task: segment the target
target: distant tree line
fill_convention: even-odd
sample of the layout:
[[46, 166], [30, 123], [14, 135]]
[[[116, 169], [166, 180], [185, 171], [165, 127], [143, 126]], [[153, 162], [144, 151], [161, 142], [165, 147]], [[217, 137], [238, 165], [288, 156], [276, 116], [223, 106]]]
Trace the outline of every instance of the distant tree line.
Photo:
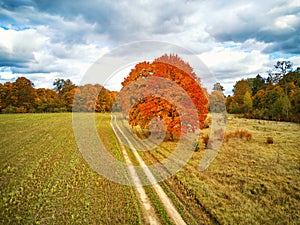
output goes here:
[[[223, 93], [224, 89], [220, 83], [216, 83], [211, 94], [206, 93], [209, 99], [209, 110], [212, 112], [221, 112], [225, 111], [224, 102], [228, 113], [242, 114], [246, 117], [260, 119], [284, 121], [300, 122], [300, 67], [296, 71], [285, 73], [279, 73], [274, 76], [270, 76], [266, 79], [259, 75], [253, 78], [241, 79], [235, 83], [232, 96], [225, 97]], [[88, 112], [94, 111], [99, 112], [110, 112], [118, 92], [110, 91], [98, 84], [88, 84], [81, 86], [76, 86], [71, 80], [57, 79], [53, 82], [54, 89], [39, 88], [35, 88], [32, 82], [24, 77], [20, 77], [14, 82], [7, 82], [3, 84], [0, 83], [0, 112], [3, 113], [63, 112], [79, 111]]]
[[253, 118], [270, 120], [287, 121], [300, 122], [300, 67], [295, 71], [286, 73], [280, 73], [275, 76], [270, 76], [266, 79], [265, 79], [259, 75], [253, 78], [243, 79], [236, 82], [233, 89], [234, 95], [232, 96], [228, 96], [226, 100], [226, 108], [229, 113], [241, 113], [249, 118]]
[[24, 77], [20, 77], [14, 82], [7, 82], [4, 84], [0, 84], [0, 113], [27, 113], [59, 112], [84, 111], [89, 112], [93, 111], [100, 112], [110, 112], [117, 93], [108, 90], [99, 84], [91, 85], [93, 84], [88, 84], [81, 86], [76, 86], [71, 80], [57, 79], [53, 82], [54, 87], [53, 89], [39, 88], [35, 88], [32, 82], [28, 79]]

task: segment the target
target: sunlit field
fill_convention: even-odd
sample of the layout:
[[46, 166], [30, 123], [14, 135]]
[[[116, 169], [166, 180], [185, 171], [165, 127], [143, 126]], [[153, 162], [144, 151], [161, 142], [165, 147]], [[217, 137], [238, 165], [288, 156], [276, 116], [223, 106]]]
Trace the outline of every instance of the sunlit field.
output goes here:
[[[129, 186], [123, 186], [109, 181], [91, 170], [79, 152], [73, 135], [72, 124], [72, 114], [11, 114], [0, 116], [1, 136], [0, 164], [1, 170], [0, 190], [1, 194], [0, 202], [1, 224], [32, 224], [36, 223], [47, 224], [139, 224], [143, 222], [139, 203], [133, 188]], [[100, 132], [113, 148], [117, 148], [117, 143], [110, 129], [101, 129]], [[99, 114], [99, 120], [107, 117]]]
[[[91, 170], [81, 155], [76, 144], [72, 128], [72, 113], [59, 113], [55, 114], [16, 114], [0, 115], [1, 138], [0, 159], [0, 224], [145, 224], [143, 212], [134, 187], [121, 185], [110, 181]], [[226, 132], [233, 132], [239, 129], [245, 129], [253, 135], [251, 140], [233, 137], [224, 142], [216, 158], [204, 172], [199, 171], [199, 162], [205, 150], [200, 142], [200, 150], [194, 153], [189, 163], [176, 174], [167, 180], [160, 183], [187, 224], [299, 224], [300, 192], [300, 150], [299, 146], [300, 124], [246, 119], [228, 115]], [[96, 114], [96, 118], [99, 135], [107, 148], [116, 159], [124, 161], [118, 142], [110, 126], [110, 114]], [[175, 146], [175, 142], [164, 142], [152, 151], [139, 151], [141, 156], [147, 164], [154, 163], [168, 156]], [[150, 185], [145, 188], [159, 219], [162, 224], [172, 224], [156, 194]], [[273, 137], [273, 144], [267, 144], [267, 137]], [[209, 133], [208, 127], [203, 133]], [[134, 156], [130, 153], [130, 157], [134, 160]]]
[[[198, 171], [199, 163], [204, 151], [195, 152], [193, 157], [187, 165], [169, 180], [165, 181], [165, 187], [180, 196], [178, 204], [184, 203], [189, 212], [204, 223], [237, 224], [299, 224], [300, 192], [300, 149], [299, 145], [300, 125], [293, 123], [265, 121], [240, 118], [228, 114], [226, 132], [232, 132], [243, 129], [254, 135], [251, 140], [236, 138], [231, 138], [223, 144], [216, 158], [204, 172]], [[162, 160], [174, 144], [169, 142], [163, 144], [150, 154], [154, 157], [150, 161]], [[273, 137], [274, 144], [267, 143], [267, 137]], [[202, 132], [209, 133], [209, 128]], [[150, 153], [146, 153], [145, 158], [149, 157]]]

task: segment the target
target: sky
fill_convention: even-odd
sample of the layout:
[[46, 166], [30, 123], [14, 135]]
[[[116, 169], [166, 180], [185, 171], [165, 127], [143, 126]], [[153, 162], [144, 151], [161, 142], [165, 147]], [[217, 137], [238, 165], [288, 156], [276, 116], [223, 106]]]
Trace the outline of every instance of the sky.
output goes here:
[[[168, 43], [186, 49], [199, 58], [214, 77], [216, 82], [220, 82], [225, 88], [225, 94], [231, 94], [234, 83], [242, 78], [255, 77], [258, 73], [267, 78], [267, 73], [278, 60], [288, 60], [293, 62], [294, 68], [300, 65], [300, 0], [230, 0], [171, 0], [163, 0], [159, 1], [151, 0], [114, 1], [104, 0], [89, 1], [83, 0], [74, 1], [68, 0], [0, 0], [0, 82], [14, 81], [18, 76], [24, 76], [31, 80], [38, 87], [54, 88], [52, 84], [56, 78], [71, 79], [74, 83], [79, 84], [91, 66], [107, 54], [125, 45], [146, 41], [152, 41]], [[120, 88], [120, 83], [130, 70], [120, 64], [120, 68], [115, 68], [118, 72], [113, 82], [105, 84], [109, 89], [116, 90]], [[130, 55], [131, 48], [125, 48], [124, 55]], [[198, 76], [202, 79], [204, 75], [199, 71]], [[128, 66], [134, 66], [132, 61]]]

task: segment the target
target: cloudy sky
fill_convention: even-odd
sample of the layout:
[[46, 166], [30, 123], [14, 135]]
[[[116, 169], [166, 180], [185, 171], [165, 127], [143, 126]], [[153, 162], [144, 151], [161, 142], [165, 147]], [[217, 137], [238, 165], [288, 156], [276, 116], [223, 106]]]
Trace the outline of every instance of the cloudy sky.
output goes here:
[[[0, 0], [0, 82], [13, 81], [19, 76], [24, 76], [32, 80], [36, 87], [45, 87], [52, 88], [52, 83], [55, 78], [69, 78], [77, 84], [91, 65], [102, 56], [119, 47], [133, 42], [146, 41], [160, 41], [170, 43], [192, 51], [207, 67], [215, 77], [225, 88], [227, 94], [231, 92], [233, 83], [241, 78], [252, 77], [259, 73], [267, 77], [267, 71], [271, 69], [277, 60], [289, 60], [293, 62], [295, 67], [300, 66], [300, 0], [230, 0], [194, 0], [153, 1], [149, 0], [116, 1], [102, 0], [91, 1], [81, 0], [76, 1], [66, 0]], [[116, 89], [120, 86], [110, 85], [110, 89]]]

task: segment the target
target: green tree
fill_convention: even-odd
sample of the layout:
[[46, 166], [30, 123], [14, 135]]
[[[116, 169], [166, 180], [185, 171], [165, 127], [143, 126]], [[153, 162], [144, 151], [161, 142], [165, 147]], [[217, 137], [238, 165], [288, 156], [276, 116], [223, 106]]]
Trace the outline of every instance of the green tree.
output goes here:
[[274, 86], [273, 86], [269, 88], [268, 87], [265, 93], [265, 103], [264, 107], [267, 108], [271, 109], [276, 100], [285, 95], [284, 90], [278, 85]]
[[284, 119], [288, 119], [289, 117], [289, 112], [291, 108], [291, 104], [289, 99], [287, 95], [285, 95], [277, 99], [274, 103], [272, 107], [271, 112], [272, 119], [280, 120]]
[[296, 71], [288, 73], [281, 78], [278, 83], [284, 90], [286, 95], [290, 95], [288, 94], [296, 87], [300, 87], [300, 72]]
[[250, 93], [252, 93], [252, 90], [249, 84], [246, 80], [242, 79], [242, 80], [236, 82], [236, 83], [234, 86], [234, 91], [233, 89], [234, 94], [232, 104], [234, 111], [236, 111], [236, 113], [243, 113], [245, 109], [244, 104], [244, 97], [247, 92]]
[[227, 112], [232, 113], [232, 109], [233, 97], [230, 95], [228, 95], [226, 99], [226, 102], [225, 103]]
[[253, 108], [257, 109], [261, 109], [265, 108], [265, 90], [262, 89], [258, 91], [255, 95], [253, 99]]
[[296, 122], [300, 122], [300, 87], [297, 87], [290, 92], [289, 97], [291, 104], [291, 120]]
[[253, 103], [252, 100], [251, 94], [248, 92], [246, 92], [244, 96], [244, 112], [250, 112], [248, 111], [252, 110]]
[[258, 74], [255, 78], [248, 78], [247, 81], [249, 84], [252, 90], [252, 96], [254, 96], [259, 90], [264, 89], [266, 88], [266, 84], [265, 79]]
[[53, 84], [55, 87], [55, 89], [58, 93], [60, 99], [61, 105], [61, 107], [60, 107], [62, 111], [72, 111], [73, 105], [74, 97], [77, 87], [70, 79], [64, 80], [65, 79], [61, 79], [57, 78], [53, 83]]

